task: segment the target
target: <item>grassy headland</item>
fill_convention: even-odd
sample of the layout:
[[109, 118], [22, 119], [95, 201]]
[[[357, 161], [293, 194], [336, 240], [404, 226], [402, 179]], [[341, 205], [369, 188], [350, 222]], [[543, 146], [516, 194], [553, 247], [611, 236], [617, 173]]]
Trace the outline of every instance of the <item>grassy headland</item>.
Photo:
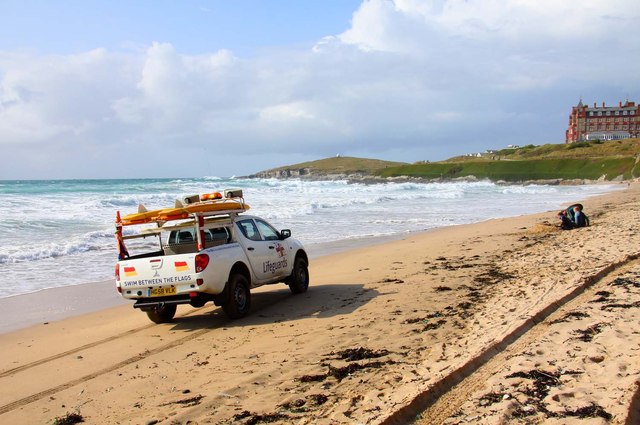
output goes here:
[[635, 161], [634, 157], [618, 158], [606, 157], [602, 158], [584, 158], [513, 160], [458, 162], [449, 162], [418, 164], [388, 168], [377, 174], [382, 177], [396, 177], [403, 176], [430, 179], [448, 179], [473, 176], [477, 178], [486, 178], [492, 180], [516, 181], [566, 179], [610, 180], [622, 178], [629, 179], [633, 177]]
[[370, 176], [375, 175], [386, 168], [407, 165], [406, 163], [354, 157], [344, 157], [340, 156], [280, 167], [259, 172], [249, 177], [299, 177], [303, 176], [318, 177], [341, 176], [349, 175]]
[[637, 163], [640, 158], [640, 138], [612, 141], [595, 141], [570, 144], [549, 144], [537, 146], [532, 145], [486, 152], [480, 155], [460, 156], [437, 162], [426, 162], [422, 161], [411, 164], [359, 158], [345, 157], [330, 158], [282, 167], [257, 173], [255, 177], [297, 177], [328, 178], [336, 176], [350, 176], [379, 178], [400, 177], [409, 177], [427, 179], [449, 179], [470, 177], [513, 182], [536, 180], [572, 180], [579, 179], [608, 181], [634, 178], [640, 176], [640, 167]]

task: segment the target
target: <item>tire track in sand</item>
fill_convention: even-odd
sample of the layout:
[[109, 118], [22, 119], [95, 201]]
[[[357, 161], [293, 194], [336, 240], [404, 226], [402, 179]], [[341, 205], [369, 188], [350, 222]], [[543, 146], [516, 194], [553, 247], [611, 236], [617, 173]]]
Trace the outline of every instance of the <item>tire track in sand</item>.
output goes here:
[[[120, 339], [157, 326], [156, 324], [150, 323], [148, 325], [133, 329], [96, 341], [44, 358], [13, 368], [0, 371], [0, 379], [6, 377], [13, 375], [20, 372], [69, 356], [88, 349]], [[199, 312], [198, 308], [176, 317], [179, 318], [186, 317]]]
[[[584, 278], [581, 284], [561, 298], [552, 302], [525, 321], [513, 331], [505, 336], [502, 340], [496, 342], [436, 383], [432, 387], [418, 395], [408, 404], [397, 410], [381, 421], [379, 425], [391, 425], [411, 423], [418, 425], [440, 424], [454, 413], [476, 391], [483, 387], [488, 377], [495, 373], [503, 366], [504, 362], [512, 353], [517, 352], [533, 341], [547, 330], [543, 322], [552, 314], [572, 301], [605, 278], [625, 266], [631, 265], [637, 261], [640, 255], [636, 253], [627, 256], [619, 262], [613, 263], [594, 274]], [[423, 419], [415, 420], [419, 413]]]
[[146, 351], [92, 373], [86, 375], [68, 382], [42, 391], [23, 398], [2, 406], [0, 406], [0, 415], [1, 415], [36, 401], [100, 376], [117, 370], [121, 368], [145, 359], [149, 357], [180, 345], [197, 338], [216, 328], [206, 328], [183, 337], [151, 350]]
[[[39, 392], [7, 404], [0, 407], [0, 415], [1, 415], [41, 399], [100, 376], [104, 375], [162, 352], [173, 348], [195, 339], [211, 331], [227, 325], [230, 320], [226, 320], [218, 326], [206, 328], [195, 332], [166, 344], [144, 352], [102, 369], [65, 383]], [[97, 346], [153, 327], [158, 325], [152, 324], [135, 329], [92, 343], [40, 360], [9, 370], [3, 372], [3, 377], [23, 371], [33, 367], [47, 363], [80, 351], [89, 348]], [[198, 313], [202, 313], [202, 309], [195, 309], [178, 317], [184, 317]], [[261, 309], [257, 309], [252, 313], [256, 313]]]
[[72, 355], [77, 353], [118, 339], [124, 337], [135, 334], [143, 330], [150, 328], [155, 325], [151, 324], [140, 328], [132, 329], [110, 337], [90, 343], [47, 357], [13, 368], [0, 372], [0, 378], [4, 378], [29, 369]]

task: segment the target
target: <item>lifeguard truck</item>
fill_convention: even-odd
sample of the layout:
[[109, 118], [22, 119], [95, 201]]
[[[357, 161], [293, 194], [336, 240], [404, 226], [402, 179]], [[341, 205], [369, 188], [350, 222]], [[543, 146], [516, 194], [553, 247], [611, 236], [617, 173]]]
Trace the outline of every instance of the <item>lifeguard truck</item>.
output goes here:
[[[119, 211], [116, 215], [116, 239], [119, 253], [115, 271], [116, 288], [125, 299], [135, 300], [134, 307], [146, 312], [151, 321], [158, 323], [170, 322], [174, 317], [177, 305], [186, 304], [199, 308], [211, 301], [233, 319], [241, 318], [249, 312], [251, 303], [251, 289], [267, 284], [286, 283], [294, 294], [304, 293], [309, 286], [308, 256], [301, 243], [292, 237], [289, 229], [277, 230], [264, 219], [246, 213], [250, 206], [245, 203], [242, 190], [225, 190], [223, 194], [218, 192], [185, 197], [182, 201], [177, 200], [173, 208], [149, 211], [140, 204], [138, 212], [121, 217]], [[131, 255], [126, 245], [135, 245], [140, 253]], [[122, 232], [130, 226], [137, 230]]]

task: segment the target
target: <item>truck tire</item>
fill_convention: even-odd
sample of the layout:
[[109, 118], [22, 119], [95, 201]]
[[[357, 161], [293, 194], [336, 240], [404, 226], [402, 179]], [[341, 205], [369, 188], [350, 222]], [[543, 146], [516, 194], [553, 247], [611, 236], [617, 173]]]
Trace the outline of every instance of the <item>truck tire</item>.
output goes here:
[[231, 275], [231, 276], [227, 284], [227, 299], [225, 303], [222, 307], [227, 316], [232, 319], [238, 319], [246, 316], [250, 309], [251, 299], [249, 285], [247, 278], [243, 274], [238, 273]]
[[157, 324], [166, 323], [171, 322], [176, 312], [177, 305], [173, 304], [167, 305], [165, 304], [146, 311], [148, 318], [153, 322]]
[[308, 268], [306, 260], [302, 257], [298, 255], [295, 260], [293, 269], [291, 274], [287, 280], [286, 284], [287, 283], [292, 293], [297, 294], [306, 292], [308, 288], [309, 284], [309, 277]]

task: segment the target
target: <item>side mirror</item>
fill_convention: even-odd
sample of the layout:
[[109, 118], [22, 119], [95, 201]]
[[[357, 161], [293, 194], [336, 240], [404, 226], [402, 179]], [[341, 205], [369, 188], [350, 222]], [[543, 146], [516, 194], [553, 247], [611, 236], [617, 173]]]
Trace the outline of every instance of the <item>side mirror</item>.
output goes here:
[[280, 231], [281, 240], [287, 239], [287, 238], [291, 237], [291, 231], [288, 229], [284, 229]]

